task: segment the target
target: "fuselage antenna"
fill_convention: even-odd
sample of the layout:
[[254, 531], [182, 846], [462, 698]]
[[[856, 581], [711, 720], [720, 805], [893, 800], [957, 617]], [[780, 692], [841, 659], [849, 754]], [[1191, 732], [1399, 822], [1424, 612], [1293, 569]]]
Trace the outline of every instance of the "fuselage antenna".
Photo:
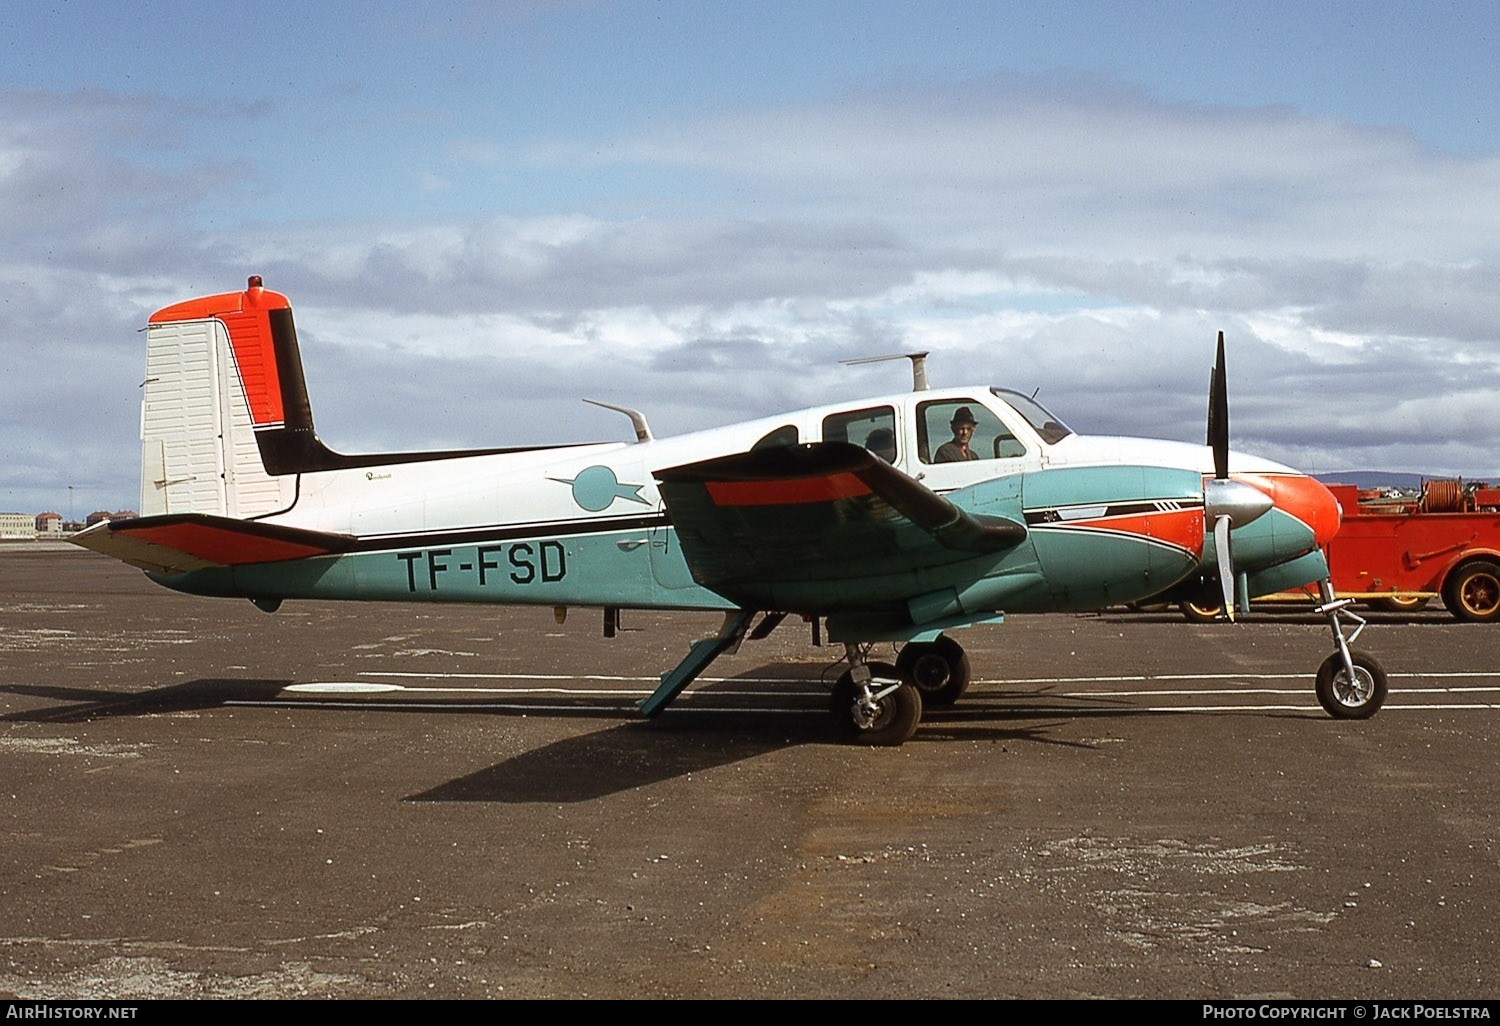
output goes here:
[[928, 355], [928, 351], [911, 353], [897, 354], [842, 360], [841, 363], [847, 365], [856, 365], [902, 359], [908, 359], [912, 361], [913, 384], [913, 391], [924, 391], [929, 389], [925, 360]]
[[637, 442], [646, 442], [654, 439], [644, 414], [636, 410], [599, 401], [585, 398], [583, 401], [590, 404], [624, 414], [630, 419], [636, 435]]

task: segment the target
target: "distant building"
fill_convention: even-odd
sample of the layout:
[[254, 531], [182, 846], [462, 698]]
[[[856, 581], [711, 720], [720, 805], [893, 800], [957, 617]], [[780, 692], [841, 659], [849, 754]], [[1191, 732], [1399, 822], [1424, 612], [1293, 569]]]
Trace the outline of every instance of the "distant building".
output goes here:
[[36, 534], [36, 519], [33, 515], [18, 513], [5, 512], [0, 514], [0, 539], [12, 540], [21, 539], [34, 539]]
[[63, 517], [57, 512], [44, 512], [37, 515], [35, 519], [35, 532], [41, 536], [55, 536], [63, 533]]
[[119, 510], [110, 515], [110, 519], [114, 521], [137, 518], [139, 514], [135, 511], [131, 510]]
[[114, 516], [107, 511], [95, 511], [86, 517], [85, 525], [91, 527], [99, 523], [108, 523]]

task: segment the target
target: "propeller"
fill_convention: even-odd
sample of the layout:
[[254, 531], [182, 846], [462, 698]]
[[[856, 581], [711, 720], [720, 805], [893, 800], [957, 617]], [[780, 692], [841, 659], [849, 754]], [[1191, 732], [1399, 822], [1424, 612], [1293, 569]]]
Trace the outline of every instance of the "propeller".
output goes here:
[[1230, 620], [1234, 620], [1235, 572], [1231, 549], [1231, 530], [1254, 521], [1275, 506], [1271, 497], [1253, 486], [1229, 478], [1229, 440], [1227, 384], [1224, 335], [1222, 331], [1218, 333], [1216, 357], [1210, 380], [1206, 444], [1213, 450], [1214, 478], [1204, 484], [1205, 517], [1212, 525], [1224, 611]]
[[1222, 330], [1218, 332], [1215, 363], [1211, 371], [1206, 444], [1212, 448], [1216, 480], [1228, 480], [1228, 405], [1224, 334]]

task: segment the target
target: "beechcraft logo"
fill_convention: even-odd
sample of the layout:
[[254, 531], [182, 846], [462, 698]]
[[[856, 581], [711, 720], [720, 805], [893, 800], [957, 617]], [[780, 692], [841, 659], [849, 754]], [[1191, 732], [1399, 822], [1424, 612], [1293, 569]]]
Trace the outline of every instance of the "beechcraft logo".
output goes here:
[[618, 481], [613, 470], [607, 466], [597, 465], [585, 469], [572, 479], [548, 478], [571, 486], [573, 499], [580, 508], [590, 512], [600, 512], [606, 510], [617, 498], [646, 505], [650, 504], [640, 493], [644, 485], [623, 484]]

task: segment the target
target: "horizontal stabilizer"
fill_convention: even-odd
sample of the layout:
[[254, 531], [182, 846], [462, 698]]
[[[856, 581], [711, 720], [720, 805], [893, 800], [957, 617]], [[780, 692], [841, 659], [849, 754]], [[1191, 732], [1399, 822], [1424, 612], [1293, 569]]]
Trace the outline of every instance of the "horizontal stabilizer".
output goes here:
[[860, 446], [844, 443], [815, 443], [763, 449], [657, 471], [660, 489], [695, 580], [737, 601], [762, 603], [781, 583], [830, 584], [827, 595], [848, 591], [840, 583], [955, 563], [1010, 551], [1027, 537], [1025, 525], [1005, 518], [970, 514]]
[[110, 556], [150, 572], [181, 573], [208, 568], [284, 561], [347, 552], [356, 540], [348, 535], [314, 531], [203, 514], [181, 514], [127, 519], [98, 524], [71, 539], [73, 543]]

